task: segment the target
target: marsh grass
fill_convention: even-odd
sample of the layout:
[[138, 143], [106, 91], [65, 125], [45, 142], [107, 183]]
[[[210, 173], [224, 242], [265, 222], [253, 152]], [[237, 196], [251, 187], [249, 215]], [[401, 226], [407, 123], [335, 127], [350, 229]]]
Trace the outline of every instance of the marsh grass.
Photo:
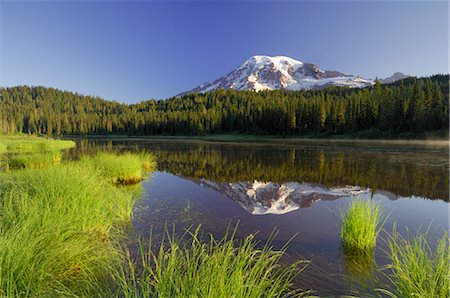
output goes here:
[[261, 248], [257, 248], [259, 244], [252, 235], [237, 243], [233, 233], [219, 240], [214, 239], [211, 235], [207, 241], [200, 235], [199, 228], [194, 231], [189, 230], [181, 239], [177, 239], [173, 236], [167, 236], [161, 244], [153, 250], [151, 240], [147, 246], [140, 243], [138, 256], [132, 258], [129, 252], [124, 254], [124, 259], [128, 266], [120, 267], [114, 272], [113, 276], [118, 285], [115, 291], [107, 296], [130, 297], [264, 297], [299, 297], [310, 293], [291, 289], [292, 280], [306, 267], [307, 261], [298, 261], [288, 266], [282, 266], [279, 261], [285, 254], [286, 246], [280, 250], [273, 250], [269, 242]]
[[396, 231], [394, 226], [394, 230], [388, 239], [389, 254], [391, 259], [391, 264], [384, 268], [391, 273], [387, 275], [394, 288], [393, 292], [385, 289], [378, 291], [391, 297], [416, 297], [439, 298], [450, 297], [450, 265], [449, 242], [449, 236], [447, 231], [438, 241], [437, 246], [433, 251], [431, 244], [431, 239], [429, 231], [422, 233], [420, 230], [412, 236], [403, 237]]
[[156, 168], [156, 163], [153, 155], [146, 153], [132, 154], [134, 153], [111, 153], [99, 152], [95, 155], [80, 158], [82, 163], [94, 169], [104, 176], [111, 180], [113, 184], [126, 185], [136, 184], [143, 180], [146, 174]]
[[23, 135], [16, 135], [10, 136], [0, 135], [0, 152], [14, 152], [37, 151], [43, 151], [58, 150], [67, 149], [75, 147], [75, 142], [68, 140], [61, 140], [51, 139], [33, 136]]
[[366, 200], [359, 198], [354, 198], [345, 211], [341, 212], [341, 216], [342, 224], [340, 232], [341, 242], [341, 247], [344, 253], [344, 254], [352, 256], [359, 255], [373, 255], [373, 251], [376, 245], [377, 238], [381, 230], [384, 223], [381, 220], [380, 205], [371, 200]]
[[102, 174], [76, 161], [44, 169], [27, 169], [20, 171], [13, 171], [0, 176], [0, 296], [12, 297], [23, 296], [44, 296], [48, 297], [63, 296], [90, 296], [102, 286], [109, 275], [108, 268], [120, 258], [115, 240], [120, 233], [122, 226], [128, 224], [132, 211], [133, 193], [123, 188], [114, 187]]
[[292, 281], [306, 265], [302, 260], [282, 267], [280, 260], [285, 255], [286, 247], [274, 251], [269, 242], [263, 246], [251, 235], [239, 242], [234, 237], [236, 230], [220, 240], [200, 236], [200, 229], [189, 230], [180, 238], [168, 235], [154, 251], [151, 242], [146, 247], [141, 243], [138, 255], [133, 257], [118, 244], [123, 235], [123, 227], [128, 224], [132, 213], [132, 206], [139, 189], [136, 185], [117, 187], [117, 183], [139, 175], [139, 180], [156, 166], [152, 154], [112, 154], [100, 153], [92, 157], [83, 157], [80, 161], [66, 162], [50, 167], [11, 171], [0, 175], [0, 297], [175, 297], [274, 297], [301, 296], [307, 293], [291, 289]]
[[43, 168], [53, 165], [60, 164], [62, 156], [62, 152], [58, 151], [47, 151], [45, 152], [21, 153], [12, 154], [5, 160], [7, 169], [11, 169], [34, 168], [34, 169]]

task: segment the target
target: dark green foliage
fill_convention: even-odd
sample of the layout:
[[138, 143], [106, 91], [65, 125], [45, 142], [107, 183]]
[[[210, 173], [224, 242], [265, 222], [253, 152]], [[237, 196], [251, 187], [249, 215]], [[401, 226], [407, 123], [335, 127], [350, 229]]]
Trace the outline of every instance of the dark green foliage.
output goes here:
[[387, 85], [377, 84], [373, 87], [361, 89], [330, 87], [324, 90], [294, 91], [281, 90], [260, 92], [224, 90], [200, 94], [189, 94], [182, 97], [165, 100], [148, 100], [137, 104], [127, 105], [49, 88], [39, 87], [17, 87], [0, 89], [0, 132], [7, 133], [22, 132], [48, 134], [117, 134], [140, 135], [160, 134], [193, 135], [225, 133], [296, 135], [321, 135], [350, 134], [357, 137], [360, 131], [374, 131], [385, 137], [394, 137], [405, 132], [419, 133], [443, 129], [448, 129], [448, 114], [449, 110], [448, 97], [449, 75], [438, 75], [428, 78], [411, 78]]

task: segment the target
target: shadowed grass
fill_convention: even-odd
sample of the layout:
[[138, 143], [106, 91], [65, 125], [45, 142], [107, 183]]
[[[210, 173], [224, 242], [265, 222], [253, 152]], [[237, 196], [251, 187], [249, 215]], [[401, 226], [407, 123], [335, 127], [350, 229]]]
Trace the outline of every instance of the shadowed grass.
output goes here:
[[309, 293], [290, 289], [292, 281], [306, 265], [306, 261], [299, 261], [287, 266], [280, 265], [280, 259], [285, 253], [285, 247], [279, 251], [274, 251], [269, 243], [259, 249], [253, 234], [247, 237], [237, 245], [233, 235], [227, 236], [220, 240], [216, 240], [212, 237], [207, 241], [202, 241], [198, 229], [193, 232], [188, 231], [184, 239], [177, 240], [173, 237], [167, 237], [155, 252], [151, 250], [151, 241], [147, 248], [140, 244], [140, 253], [134, 262], [128, 253], [124, 257], [129, 266], [120, 268], [113, 274], [117, 284], [117, 290], [110, 296], [127, 297], [257, 297], [298, 297]]
[[152, 154], [144, 153], [137, 154], [129, 153], [122, 153], [124, 154], [99, 152], [96, 155], [88, 157], [82, 157], [81, 162], [98, 171], [102, 175], [108, 178], [115, 184], [121, 184], [126, 185], [138, 183], [144, 178], [146, 174], [156, 168], [156, 163]]
[[108, 179], [95, 170], [80, 163], [72, 162], [44, 169], [27, 169], [0, 175], [0, 296], [14, 297], [21, 296], [44, 296], [48, 297], [63, 296], [90, 296], [104, 284], [110, 268], [119, 257], [114, 235], [120, 231], [114, 228], [129, 222], [134, 199], [131, 191], [114, 187]]
[[449, 237], [446, 231], [444, 235], [438, 242], [437, 248], [433, 251], [429, 244], [431, 239], [428, 232], [422, 233], [419, 231], [411, 237], [402, 237], [395, 229], [389, 237], [388, 243], [389, 247], [389, 253], [392, 263], [386, 267], [391, 273], [389, 277], [394, 287], [394, 293], [387, 290], [378, 290], [382, 293], [392, 297], [417, 297], [438, 298], [450, 297], [450, 265], [449, 242]]
[[60, 150], [75, 147], [75, 142], [67, 140], [62, 140], [48, 139], [34, 136], [18, 135], [16, 136], [0, 136], [0, 152], [12, 152], [35, 151], [39, 151]]
[[352, 200], [347, 209], [341, 213], [342, 226], [340, 232], [342, 249], [346, 255], [355, 255], [364, 254], [373, 255], [373, 250], [376, 244], [377, 238], [382, 227], [380, 211], [380, 206], [371, 200], [364, 200], [360, 198]]

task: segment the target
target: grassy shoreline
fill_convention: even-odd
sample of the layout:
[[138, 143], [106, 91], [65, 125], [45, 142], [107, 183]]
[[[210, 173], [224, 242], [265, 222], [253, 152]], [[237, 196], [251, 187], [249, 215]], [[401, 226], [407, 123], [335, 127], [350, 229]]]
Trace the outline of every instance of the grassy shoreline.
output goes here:
[[[300, 262], [282, 268], [279, 261], [286, 251], [277, 251], [268, 246], [261, 250], [251, 234], [238, 246], [232, 237], [206, 242], [198, 236], [198, 230], [192, 235], [191, 243], [185, 246], [173, 237], [156, 249], [143, 252], [138, 264], [134, 263], [124, 242], [126, 238], [125, 229], [131, 222], [133, 206], [140, 192], [127, 185], [139, 185], [147, 173], [153, 171], [157, 165], [152, 154], [146, 153], [99, 153], [84, 156], [78, 160], [63, 161], [56, 164], [41, 157], [39, 152], [34, 152], [19, 158], [14, 162], [24, 167], [13, 167], [0, 174], [0, 266], [0, 297], [170, 297], [177, 295], [216, 297], [218, 292], [222, 297], [260, 297], [268, 293], [272, 297], [298, 296], [303, 292], [291, 289], [291, 281], [301, 271]], [[14, 148], [42, 148], [43, 143], [55, 141], [43, 139], [24, 140], [25, 137], [15, 137]], [[209, 280], [209, 289], [203, 286]], [[21, 146], [20, 141], [26, 142], [27, 146]], [[220, 289], [215, 286], [221, 280]], [[40, 144], [34, 147], [28, 143]], [[201, 260], [200, 267], [196, 260]]]
[[[136, 188], [123, 187], [129, 184], [137, 184], [157, 166], [152, 154], [146, 153], [107, 153], [101, 152], [72, 161], [60, 161], [52, 150], [49, 156], [34, 152], [26, 156], [17, 156], [14, 162], [23, 166], [0, 174], [0, 274], [0, 297], [30, 296], [35, 297], [69, 296], [74, 297], [96, 296], [105, 297], [170, 297], [174, 296], [225, 297], [269, 297], [301, 296], [310, 293], [291, 288], [291, 281], [302, 269], [304, 261], [298, 260], [289, 266], [282, 268], [279, 262], [286, 248], [276, 251], [269, 244], [260, 249], [252, 234], [238, 244], [233, 237], [205, 241], [199, 237], [199, 230], [185, 232], [191, 237], [185, 246], [175, 238], [168, 238], [157, 249], [141, 247], [136, 258], [130, 258], [130, 252], [121, 244], [125, 240], [124, 229], [130, 222], [133, 204], [137, 198]], [[429, 246], [427, 234], [417, 234], [411, 239], [402, 238], [395, 230], [388, 240], [392, 265], [387, 266], [392, 293], [387, 289], [374, 289], [390, 296], [446, 297], [448, 293], [448, 233], [440, 240], [436, 252]], [[379, 206], [370, 201], [354, 200], [341, 215], [343, 225], [341, 231], [345, 256], [356, 258], [347, 258], [348, 271], [355, 266], [358, 275], [371, 275], [376, 240], [382, 227]], [[24, 137], [17, 137], [15, 147], [27, 150], [43, 146], [19, 146]], [[33, 138], [34, 145], [54, 141]]]
[[[58, 296], [73, 297], [98, 295], [98, 291], [108, 287], [112, 268], [120, 261], [121, 253], [118, 242], [123, 236], [123, 228], [129, 224], [132, 214], [132, 207], [137, 196], [136, 188], [121, 187], [119, 182], [131, 176], [136, 183], [140, 182], [146, 173], [153, 170], [156, 165], [151, 154], [134, 155], [116, 154], [100, 159], [95, 156], [76, 161], [67, 161], [57, 164], [41, 162], [39, 153], [34, 152], [27, 157], [26, 162], [19, 161], [26, 166], [0, 173], [0, 261], [0, 297], [30, 296], [35, 297], [54, 297]], [[31, 142], [41, 148], [43, 143], [52, 141], [32, 138]], [[26, 145], [27, 150], [33, 146]]]
[[0, 153], [13, 152], [43, 151], [47, 151], [67, 149], [75, 147], [75, 142], [69, 140], [51, 139], [34, 136], [22, 135], [0, 135]]

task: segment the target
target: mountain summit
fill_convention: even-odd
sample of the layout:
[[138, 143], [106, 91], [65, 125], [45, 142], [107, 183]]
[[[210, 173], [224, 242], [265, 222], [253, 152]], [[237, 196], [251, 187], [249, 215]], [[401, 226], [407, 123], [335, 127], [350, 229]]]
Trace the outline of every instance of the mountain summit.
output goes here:
[[251, 90], [257, 91], [281, 89], [294, 90], [322, 88], [331, 85], [361, 88], [366, 86], [373, 85], [374, 81], [355, 76], [346, 74], [336, 71], [324, 71], [314, 64], [302, 62], [285, 56], [265, 56], [257, 55], [249, 58], [240, 66], [228, 74], [212, 82], [205, 83], [189, 91], [185, 92], [179, 95], [194, 92], [205, 92], [220, 89]]
[[400, 72], [395, 72], [394, 74], [389, 77], [388, 77], [379, 81], [383, 84], [395, 83], [394, 82], [405, 79], [411, 77], [408, 75], [404, 74]]

